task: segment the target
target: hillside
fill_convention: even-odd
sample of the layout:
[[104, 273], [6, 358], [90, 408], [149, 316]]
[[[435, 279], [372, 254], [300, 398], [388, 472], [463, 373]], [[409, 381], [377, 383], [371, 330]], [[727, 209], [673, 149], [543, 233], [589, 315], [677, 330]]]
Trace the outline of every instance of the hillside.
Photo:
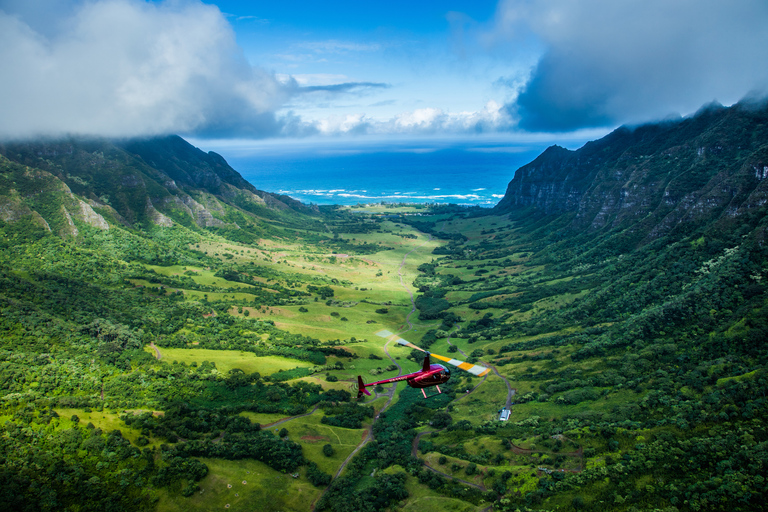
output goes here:
[[678, 237], [713, 222], [739, 223], [742, 218], [759, 215], [768, 198], [768, 108], [764, 102], [738, 104], [730, 108], [710, 104], [689, 118], [630, 128], [622, 127], [600, 140], [589, 143], [574, 152], [554, 145], [532, 162], [517, 171], [503, 198], [494, 209], [498, 213], [510, 213], [514, 218], [522, 219], [528, 216], [557, 215], [567, 224], [567, 234], [588, 233], [597, 239], [611, 236], [612, 240], [605, 248], [611, 252], [627, 251], [667, 235]]
[[[0, 480], [0, 509], [27, 510], [327, 510], [342, 512], [397, 510], [602, 510], [633, 511], [762, 510], [768, 460], [768, 271], [765, 107], [741, 105], [726, 108], [711, 105], [689, 119], [619, 130], [574, 152], [555, 147], [515, 173], [505, 197], [492, 211], [447, 206], [311, 208], [250, 186], [219, 156], [197, 150], [178, 137], [125, 141], [42, 141], [0, 145]], [[374, 396], [355, 402], [357, 374], [371, 382], [418, 370], [424, 355], [375, 335], [382, 330], [394, 332], [426, 350], [493, 368], [482, 379], [457, 369], [429, 400], [403, 383], [373, 388]], [[498, 418], [510, 406], [508, 422]]]
[[0, 145], [4, 175], [13, 177], [14, 182], [7, 182], [1, 192], [8, 220], [32, 216], [40, 226], [40, 217], [51, 227], [72, 231], [71, 217], [75, 216], [90, 224], [106, 228], [106, 221], [136, 229], [143, 229], [155, 226], [168, 227], [175, 224], [194, 229], [213, 228], [235, 239], [251, 240], [269, 230], [268, 223], [272, 221], [291, 224], [305, 222], [304, 217], [315, 213], [297, 201], [258, 190], [246, 181], [216, 153], [204, 153], [177, 136], [153, 139], [117, 141], [86, 139], [73, 139]]

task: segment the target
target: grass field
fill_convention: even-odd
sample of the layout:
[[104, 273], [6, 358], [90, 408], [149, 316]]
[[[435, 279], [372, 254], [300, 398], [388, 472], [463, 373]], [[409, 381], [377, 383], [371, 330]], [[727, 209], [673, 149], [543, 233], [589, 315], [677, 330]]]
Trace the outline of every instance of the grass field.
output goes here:
[[405, 471], [401, 466], [395, 465], [384, 470], [384, 473], [390, 475], [400, 473], [406, 474], [406, 489], [409, 494], [407, 501], [398, 503], [398, 506], [392, 508], [392, 510], [399, 510], [411, 512], [422, 512], [435, 510], [451, 512], [478, 512], [487, 508], [487, 504], [476, 506], [470, 503], [457, 499], [443, 496], [425, 486], [420, 484], [417, 478], [409, 475]]
[[302, 473], [298, 478], [274, 470], [262, 463], [251, 459], [232, 461], [208, 458], [200, 458], [209, 468], [209, 473], [199, 484], [201, 490], [187, 499], [172, 490], [161, 489], [158, 494], [157, 512], [177, 512], [223, 510], [249, 512], [256, 510], [267, 512], [287, 512], [308, 510], [308, 505], [320, 496], [321, 491], [310, 484]]
[[[74, 414], [78, 417], [80, 426], [92, 423], [95, 427], [107, 432], [114, 430], [120, 430], [124, 438], [130, 441], [134, 446], [138, 446], [137, 441], [141, 434], [139, 430], [128, 427], [120, 418], [121, 413], [102, 411], [97, 411], [87, 412], [82, 409], [76, 408], [57, 408], [53, 409], [59, 414], [59, 428], [71, 428], [75, 424], [71, 419]], [[149, 436], [149, 444], [143, 447], [155, 447], [167, 441]], [[144, 411], [132, 410], [128, 412], [148, 412]]]
[[[160, 348], [162, 360], [168, 362], [175, 361], [189, 365], [194, 362], [199, 364], [205, 361], [213, 362], [221, 373], [226, 373], [232, 369], [236, 368], [248, 373], [258, 372], [264, 376], [273, 374], [280, 370], [285, 370], [298, 367], [307, 368], [315, 365], [306, 361], [292, 359], [276, 356], [259, 356], [248, 352], [221, 350], [172, 348]], [[154, 355], [154, 351], [148, 347], [144, 349]]]
[[[360, 444], [367, 434], [367, 427], [371, 426], [369, 420], [363, 429], [348, 429], [321, 424], [322, 413], [318, 411], [310, 416], [300, 418], [281, 424], [279, 428], [286, 428], [289, 433], [289, 438], [293, 441], [302, 445], [304, 456], [316, 463], [321, 470], [331, 475], [335, 474], [348, 455]], [[334, 454], [328, 458], [321, 452], [325, 444], [330, 444], [334, 450]]]
[[[452, 414], [455, 420], [467, 420], [474, 424], [482, 423], [484, 421], [492, 421], [498, 419], [498, 411], [505, 406], [507, 395], [507, 390], [506, 385], [503, 380], [493, 374], [489, 374], [484, 383], [477, 389], [460, 400], [454, 402], [454, 411]], [[459, 394], [467, 387], [476, 385], [481, 381], [475, 377], [470, 384], [459, 388]]]

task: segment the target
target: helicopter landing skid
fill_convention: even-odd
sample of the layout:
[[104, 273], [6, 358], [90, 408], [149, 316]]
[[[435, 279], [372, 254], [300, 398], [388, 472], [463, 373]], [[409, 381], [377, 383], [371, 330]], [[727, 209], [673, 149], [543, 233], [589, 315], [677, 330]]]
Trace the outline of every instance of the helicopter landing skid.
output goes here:
[[424, 390], [424, 388], [421, 388], [422, 393], [425, 399], [433, 397], [438, 395], [442, 393], [439, 387], [440, 386], [435, 385], [435, 389], [436, 388], [438, 392], [427, 396]]

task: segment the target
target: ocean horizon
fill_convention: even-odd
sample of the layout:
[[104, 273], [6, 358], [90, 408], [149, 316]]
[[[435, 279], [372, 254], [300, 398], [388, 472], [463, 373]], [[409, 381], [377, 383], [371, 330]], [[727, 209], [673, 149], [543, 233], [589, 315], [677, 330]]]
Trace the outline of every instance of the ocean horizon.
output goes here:
[[523, 146], [496, 145], [492, 146], [411, 147], [328, 148], [308, 147], [287, 151], [261, 147], [257, 150], [232, 147], [215, 149], [248, 181], [260, 190], [289, 196], [304, 203], [322, 205], [351, 205], [383, 202], [394, 203], [438, 203], [493, 207], [503, 196], [517, 169], [535, 159], [547, 146], [542, 144], [531, 144]]

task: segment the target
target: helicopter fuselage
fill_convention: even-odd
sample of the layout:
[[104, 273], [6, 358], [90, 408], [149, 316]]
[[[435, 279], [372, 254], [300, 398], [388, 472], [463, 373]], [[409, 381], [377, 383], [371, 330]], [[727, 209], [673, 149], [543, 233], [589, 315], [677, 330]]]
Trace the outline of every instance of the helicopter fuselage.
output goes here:
[[429, 359], [429, 354], [425, 358], [422, 370], [412, 373], [367, 384], [364, 383], [361, 376], [358, 376], [358, 399], [364, 394], [370, 395], [366, 388], [382, 384], [404, 381], [411, 387], [421, 389], [426, 388], [436, 386], [439, 393], [440, 392], [439, 385], [448, 381], [450, 377], [450, 370], [439, 364], [430, 364]]

